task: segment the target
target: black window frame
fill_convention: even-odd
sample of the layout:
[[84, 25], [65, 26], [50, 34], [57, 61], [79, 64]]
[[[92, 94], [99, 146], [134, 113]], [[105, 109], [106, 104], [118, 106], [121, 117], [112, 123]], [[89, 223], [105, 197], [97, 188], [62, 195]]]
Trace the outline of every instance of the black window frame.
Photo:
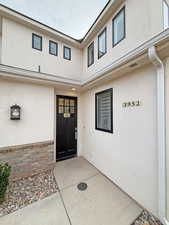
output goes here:
[[[32, 48], [37, 50], [42, 51], [42, 36], [38, 35], [34, 33], [32, 33]], [[34, 45], [34, 37], [36, 37], [40, 38], [40, 48], [36, 48]]]
[[[113, 133], [113, 88], [109, 88], [109, 89], [104, 90], [100, 92], [95, 93], [95, 129], [101, 131], [111, 133]], [[98, 114], [97, 110], [98, 106], [97, 108], [98, 102], [98, 97], [101, 93], [102, 94], [107, 92], [110, 93], [111, 101], [111, 107], [110, 105], [111, 111], [111, 128], [110, 130], [99, 128], [97, 122], [98, 118]]]
[[[94, 64], [94, 41], [88, 46], [87, 53], [87, 58], [88, 64], [87, 62], [88, 67], [89, 67]], [[89, 50], [92, 46], [93, 50], [93, 56], [92, 61], [93, 62], [89, 63]]]
[[[63, 49], [63, 58], [70, 61], [71, 59], [71, 48], [66, 46], [64, 46]], [[69, 58], [66, 57], [65, 52], [66, 49], [70, 50], [69, 51]]]
[[[54, 41], [50, 40], [49, 41], [49, 54], [56, 56], [58, 56], [58, 43]], [[56, 54], [52, 53], [51, 48], [51, 44], [55, 44], [56, 46]]]
[[[112, 47], [115, 47], [117, 45], [126, 38], [126, 14], [125, 5], [115, 16], [112, 20]], [[114, 43], [114, 22], [116, 19], [124, 10], [124, 19], [123, 24], [124, 22], [124, 27], [123, 28], [124, 34], [123, 38], [122, 38], [116, 43]]]
[[[98, 59], [99, 59], [104, 56], [107, 52], [107, 27], [105, 27], [102, 32], [98, 35]], [[99, 52], [99, 46], [100, 48], [99, 44], [99, 40], [100, 38], [105, 32], [105, 50], [104, 54], [100, 55], [99, 54], [100, 50]]]

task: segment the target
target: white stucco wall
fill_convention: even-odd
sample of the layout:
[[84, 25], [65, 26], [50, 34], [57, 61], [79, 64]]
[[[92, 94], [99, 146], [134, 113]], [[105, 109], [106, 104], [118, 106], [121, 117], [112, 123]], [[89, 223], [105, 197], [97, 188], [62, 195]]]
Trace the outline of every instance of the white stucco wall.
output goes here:
[[[46, 141], [54, 139], [54, 89], [51, 87], [37, 85], [10, 81], [6, 81], [1, 79], [0, 82], [0, 147], [19, 145]], [[21, 106], [21, 120], [15, 121], [10, 119], [10, 105], [17, 104]]]
[[[84, 93], [82, 97], [83, 117], [83, 155], [86, 158], [128, 194], [144, 207], [157, 216], [158, 180], [157, 152], [156, 121], [156, 72], [153, 67], [149, 66], [118, 79]], [[95, 93], [99, 91], [107, 89], [108, 88], [113, 88], [113, 124], [114, 130], [113, 134], [95, 130]], [[123, 108], [122, 105], [125, 102], [132, 101], [135, 100], [140, 100], [143, 104], [139, 107], [135, 107]]]
[[[158, 163], [157, 155], [156, 118], [156, 71], [150, 66], [118, 79], [86, 92], [78, 96], [78, 130], [79, 134], [78, 141], [78, 154], [85, 157], [107, 176], [138, 202], [154, 214], [157, 215], [158, 179], [157, 175]], [[107, 54], [98, 60], [97, 57], [97, 35], [100, 31], [96, 35], [94, 39], [95, 43], [95, 63], [91, 67], [87, 68], [87, 48], [84, 49], [83, 55], [81, 50], [72, 47], [72, 60], [70, 61], [63, 59], [63, 46], [65, 44], [60, 42], [13, 21], [3, 18], [2, 35], [2, 63], [7, 65], [19, 67], [30, 70], [38, 71], [38, 66], [41, 65], [41, 72], [54, 74], [75, 79], [85, 79], [106, 66], [133, 49], [156, 34], [162, 31], [163, 26], [162, 13], [162, 1], [158, 0], [145, 0], [139, 1], [131, 0], [126, 2], [126, 39], [119, 43], [116, 47], [112, 48], [112, 17], [107, 24]], [[55, 123], [55, 94], [60, 92], [51, 87], [23, 83], [11, 81], [0, 80], [0, 147], [15, 145], [25, 144], [55, 139], [54, 131]], [[95, 93], [110, 87], [113, 87], [113, 121], [114, 133], [112, 134], [95, 130]], [[22, 107], [22, 117], [20, 121], [11, 121], [9, 115], [10, 106], [16, 103]], [[37, 33], [43, 37], [43, 52], [32, 49], [32, 33]], [[53, 40], [58, 42], [58, 57], [49, 54], [49, 40]], [[139, 99], [143, 106], [130, 108], [122, 108], [122, 103]]]
[[[125, 2], [125, 4], [120, 7], [111, 17], [107, 23], [103, 25], [102, 31], [107, 26], [107, 53], [102, 57], [98, 60], [98, 36], [101, 32], [101, 30], [97, 32], [95, 38], [84, 48], [83, 53], [83, 78], [84, 80], [93, 75], [97, 72], [103, 69], [110, 64], [126, 54], [140, 45], [162, 31], [163, 29], [163, 15], [162, 0], [144, 0], [138, 1], [134, 0], [130, 0]], [[126, 38], [114, 47], [112, 47], [112, 20], [118, 12], [125, 5], [125, 11], [126, 17], [125, 15], [126, 29]], [[94, 57], [95, 63], [88, 68], [87, 63], [87, 49], [89, 45], [94, 40]]]
[[[69, 46], [63, 43], [48, 36], [42, 34], [25, 26], [5, 18], [3, 18], [2, 37], [2, 64], [4, 64], [30, 70], [38, 71], [39, 64], [41, 68], [41, 72], [46, 73], [57, 75], [61, 76], [75, 79], [79, 79], [82, 73], [82, 50]], [[42, 36], [42, 52], [32, 48], [32, 33], [38, 34], [38, 35]], [[58, 43], [58, 56], [54, 56], [49, 53], [49, 39]], [[71, 61], [63, 59], [63, 47], [64, 45], [71, 48], [71, 54], [72, 58]]]

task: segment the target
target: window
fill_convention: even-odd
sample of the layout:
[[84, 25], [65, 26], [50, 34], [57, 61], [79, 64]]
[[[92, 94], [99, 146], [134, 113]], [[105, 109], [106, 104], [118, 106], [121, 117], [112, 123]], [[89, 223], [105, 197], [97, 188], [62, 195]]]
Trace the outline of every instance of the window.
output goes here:
[[76, 99], [75, 97], [71, 97], [67, 98], [63, 96], [59, 96], [58, 99], [58, 113], [61, 114], [67, 113], [71, 114], [75, 114], [76, 112]]
[[64, 46], [64, 54], [63, 55], [64, 59], [71, 60], [71, 48]]
[[113, 35], [112, 33], [113, 39], [113, 46], [117, 45], [117, 44], [125, 38], [125, 8], [123, 8], [115, 17], [112, 22], [112, 31]]
[[101, 58], [105, 53], [106, 55], [107, 49], [107, 42], [106, 37], [107, 39], [106, 35], [107, 37], [106, 33], [107, 33], [106, 27], [98, 37], [98, 59]]
[[113, 105], [112, 92], [113, 92], [112, 88], [98, 93], [97, 92], [95, 97], [96, 111], [96, 122], [95, 129], [103, 131], [113, 133], [113, 122], [112, 103]]
[[169, 28], [169, 6], [165, 0], [163, 0], [163, 21], [164, 29], [165, 29]]
[[92, 65], [94, 62], [94, 42], [93, 42], [89, 45], [88, 50], [88, 67]]
[[52, 56], [53, 55], [57, 56], [58, 54], [58, 44], [55, 42], [50, 40], [49, 43], [49, 52]]
[[34, 48], [34, 49], [42, 51], [42, 37], [36, 34], [32, 34], [32, 48]]

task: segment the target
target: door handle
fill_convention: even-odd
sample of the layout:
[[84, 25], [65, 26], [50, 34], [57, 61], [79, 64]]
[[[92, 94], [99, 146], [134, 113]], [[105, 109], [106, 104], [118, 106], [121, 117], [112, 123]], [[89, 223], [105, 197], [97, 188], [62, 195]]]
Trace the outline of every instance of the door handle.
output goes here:
[[77, 140], [77, 128], [75, 128], [75, 140]]

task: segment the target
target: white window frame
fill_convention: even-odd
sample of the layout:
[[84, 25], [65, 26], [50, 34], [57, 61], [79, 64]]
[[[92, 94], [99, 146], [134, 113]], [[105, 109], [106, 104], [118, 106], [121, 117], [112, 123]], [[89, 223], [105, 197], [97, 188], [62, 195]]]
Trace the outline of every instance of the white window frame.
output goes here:
[[167, 2], [168, 1], [163, 0], [163, 26], [164, 30], [169, 28], [169, 6]]

